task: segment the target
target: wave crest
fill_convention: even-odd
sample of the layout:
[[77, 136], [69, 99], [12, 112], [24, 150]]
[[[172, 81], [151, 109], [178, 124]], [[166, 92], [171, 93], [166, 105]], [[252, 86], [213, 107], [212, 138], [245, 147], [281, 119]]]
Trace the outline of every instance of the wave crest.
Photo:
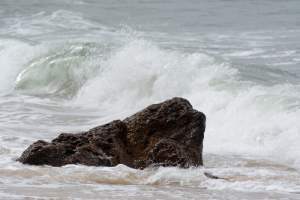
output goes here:
[[51, 52], [39, 58], [32, 60], [29, 64], [24, 70], [20, 72], [16, 79], [15, 85], [15, 89], [20, 92], [33, 95], [60, 95], [66, 97], [72, 97], [85, 82], [90, 77], [92, 76], [92, 72], [95, 70], [95, 66], [88, 62], [90, 61], [93, 47], [91, 43], [85, 43], [83, 44], [73, 44], [69, 46], [66, 46], [61, 49]]

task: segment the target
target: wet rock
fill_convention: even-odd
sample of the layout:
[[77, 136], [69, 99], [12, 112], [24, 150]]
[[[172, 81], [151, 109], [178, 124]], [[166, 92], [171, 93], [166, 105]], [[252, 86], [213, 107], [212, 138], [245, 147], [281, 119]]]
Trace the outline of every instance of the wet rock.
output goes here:
[[101, 126], [96, 127], [86, 132], [74, 134], [68, 133], [62, 133], [50, 143], [41, 140], [34, 143], [27, 148], [18, 160], [26, 164], [60, 166], [68, 164], [80, 164], [94, 166], [114, 166], [118, 164], [124, 164], [130, 167], [137, 168], [143, 168], [154, 165], [187, 167], [192, 166], [198, 166], [203, 164], [202, 159], [202, 152], [205, 127], [205, 114], [193, 109], [191, 105], [186, 99], [180, 98], [174, 98], [158, 104], [154, 104], [135, 114], [122, 121], [117, 120]]
[[113, 166], [122, 163], [128, 165], [130, 165], [131, 158], [128, 156], [126, 148], [126, 138], [127, 128], [125, 123], [119, 120], [94, 128], [84, 133], [71, 134], [69, 133], [62, 133], [50, 143], [43, 141], [37, 141], [28, 147], [18, 160], [23, 163], [35, 165], [44, 165], [60, 166], [68, 164], [80, 164], [92, 166]]

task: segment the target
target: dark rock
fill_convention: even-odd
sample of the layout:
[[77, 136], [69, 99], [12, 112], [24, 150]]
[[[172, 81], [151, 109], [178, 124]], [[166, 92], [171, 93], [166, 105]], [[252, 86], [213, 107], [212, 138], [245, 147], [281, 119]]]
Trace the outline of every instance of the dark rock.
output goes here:
[[50, 143], [43, 141], [38, 141], [29, 146], [18, 160], [23, 163], [37, 165], [41, 165], [43, 164], [55, 166], [60, 166], [68, 164], [81, 164], [93, 166], [113, 166], [122, 163], [129, 165], [131, 159], [128, 155], [125, 146], [127, 129], [125, 123], [119, 120], [117, 120], [101, 126], [93, 128], [87, 132], [75, 134], [63, 133], [61, 134]]
[[60, 166], [68, 164], [81, 164], [95, 166], [114, 166], [118, 164], [124, 164], [130, 167], [137, 168], [143, 168], [153, 165], [186, 167], [202, 165], [202, 151], [205, 126], [205, 115], [202, 113], [193, 109], [191, 105], [186, 99], [180, 98], [174, 98], [158, 104], [154, 104], [128, 118], [123, 121], [117, 120], [101, 126], [96, 127], [86, 132], [74, 134], [66, 133], [62, 133], [50, 143], [43, 141], [38, 141], [29, 146], [23, 153], [18, 160], [23, 163], [35, 165], [44, 165]]

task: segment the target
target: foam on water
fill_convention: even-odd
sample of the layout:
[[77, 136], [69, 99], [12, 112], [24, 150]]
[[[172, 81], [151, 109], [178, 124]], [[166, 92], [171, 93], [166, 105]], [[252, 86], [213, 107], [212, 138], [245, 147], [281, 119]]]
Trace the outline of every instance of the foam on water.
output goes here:
[[243, 153], [264, 156], [269, 156], [284, 162], [289, 161], [297, 166], [299, 165], [299, 154], [300, 150], [298, 145], [300, 125], [296, 122], [300, 115], [299, 108], [299, 85], [284, 84], [269, 86], [260, 86], [255, 83], [240, 79], [238, 70], [223, 62], [205, 54], [185, 54], [181, 52], [161, 49], [150, 42], [143, 40], [134, 40], [111, 54], [108, 58], [101, 63], [103, 69], [99, 71], [97, 76], [86, 83], [80, 90], [74, 100], [77, 105], [97, 107], [108, 115], [115, 113], [123, 117], [151, 103], [175, 96], [182, 96], [188, 98], [197, 109], [204, 111], [208, 117], [205, 144], [205, 150], [221, 153]]
[[[92, 79], [83, 86], [76, 97], [75, 102], [83, 105], [100, 106], [104, 105], [102, 108], [114, 109], [118, 106], [120, 110], [128, 106], [128, 102], [136, 101], [132, 108], [135, 108], [143, 106], [147, 103], [175, 96], [188, 96], [193, 90], [192, 84], [200, 90], [207, 85], [210, 81], [216, 84], [223, 82], [222, 78], [226, 79], [230, 83], [231, 76], [237, 71], [227, 67], [226, 64], [218, 63], [214, 58], [207, 55], [198, 53], [192, 54], [187, 54], [175, 51], [161, 49], [149, 41], [141, 40], [132, 40], [124, 46], [111, 53], [110, 56], [101, 63], [102, 69], [98, 74], [96, 78]], [[205, 73], [205, 76], [200, 77], [198, 76]], [[98, 91], [96, 94], [94, 91]]]
[[[99, 191], [105, 191], [104, 196], [108, 191], [114, 191], [117, 189], [119, 192], [110, 195], [114, 198], [119, 195], [120, 190], [129, 192], [132, 186], [139, 190], [149, 187], [156, 191], [165, 190], [165, 188], [184, 188], [185, 194], [190, 188], [193, 195], [197, 190], [232, 191], [236, 192], [231, 194], [238, 195], [238, 192], [246, 193], [257, 192], [265, 193], [267, 190], [270, 194], [285, 193], [285, 197], [290, 197], [300, 189], [298, 183], [299, 179], [297, 171], [290, 169], [284, 169], [286, 166], [274, 165], [268, 161], [258, 160], [254, 163], [250, 160], [238, 158], [223, 157], [223, 159], [234, 163], [229, 164], [225, 162], [217, 156], [217, 163], [213, 160], [214, 167], [182, 169], [172, 167], [170, 168], [151, 168], [143, 170], [137, 170], [129, 168], [123, 165], [119, 165], [115, 167], [90, 167], [77, 165], [71, 165], [58, 168], [46, 166], [42, 167], [30, 166], [22, 166], [18, 163], [9, 163], [3, 166], [0, 170], [0, 174], [3, 178], [2, 180], [6, 190], [15, 190], [22, 194], [26, 193], [21, 188], [39, 188], [45, 190], [46, 194], [53, 189], [58, 191], [62, 184], [71, 188], [75, 187], [79, 184], [89, 190], [93, 190], [95, 186]], [[203, 173], [207, 171], [216, 174], [225, 179], [208, 179]], [[208, 155], [205, 160], [209, 163], [214, 156]], [[61, 198], [68, 189], [57, 196]], [[81, 198], [83, 194], [80, 192], [78, 197]], [[167, 194], [168, 198], [172, 194]], [[15, 181], [19, 184], [14, 185]], [[69, 196], [71, 194], [65, 193]]]

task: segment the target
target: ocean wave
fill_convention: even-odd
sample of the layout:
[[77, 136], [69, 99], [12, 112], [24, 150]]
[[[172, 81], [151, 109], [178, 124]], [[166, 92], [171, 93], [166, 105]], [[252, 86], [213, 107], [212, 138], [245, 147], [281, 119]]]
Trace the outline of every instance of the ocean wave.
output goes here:
[[134, 40], [113, 52], [102, 64], [103, 68], [96, 76], [85, 83], [74, 98], [73, 103], [89, 107], [96, 107], [108, 115], [124, 117], [151, 103], [160, 101], [173, 96], [180, 96], [188, 98], [196, 108], [206, 113], [208, 120], [205, 141], [205, 151], [221, 153], [236, 153], [266, 156], [281, 162], [288, 162], [295, 166], [299, 166], [299, 147], [296, 142], [300, 139], [299, 133], [300, 127], [296, 121], [300, 115], [300, 86], [293, 84], [284, 83], [267, 86], [244, 79], [240, 75], [238, 69], [223, 61], [202, 53], [183, 53], [179, 51], [162, 49], [149, 41], [141, 40]]
[[92, 43], [72, 44], [64, 46], [59, 49], [52, 50], [47, 54], [32, 60], [17, 76], [15, 84], [15, 89], [23, 93], [34, 95], [58, 95], [66, 97], [73, 96], [84, 83], [88, 79], [90, 78], [95, 70], [96, 66], [91, 64], [92, 52], [94, 47]]
[[44, 53], [46, 49], [42, 46], [34, 46], [22, 41], [12, 39], [2, 38], [0, 40], [0, 67], [1, 71], [0, 76], [0, 92], [2, 93], [11, 91], [14, 86], [14, 82], [17, 75], [22, 70], [24, 65], [26, 65], [28, 61], [39, 55]]
[[[196, 109], [203, 111], [208, 116], [205, 140], [205, 151], [217, 153], [229, 153], [259, 155], [283, 162], [287, 162], [296, 166], [300, 165], [299, 154], [300, 150], [297, 142], [300, 138], [299, 133], [300, 127], [297, 122], [300, 115], [300, 86], [293, 84], [284, 83], [267, 86], [243, 78], [237, 68], [208, 54], [200, 53], [184, 53], [178, 50], [172, 50], [161, 48], [151, 41], [142, 39], [132, 39], [111, 48], [104, 48], [105, 44], [79, 42], [69, 43], [54, 47], [48, 46], [43, 54], [39, 53], [37, 57], [30, 54], [21, 62], [13, 63], [16, 68], [12, 70], [8, 68], [3, 77], [10, 77], [15, 79], [15, 92], [28, 95], [46, 96], [50, 98], [54, 96], [68, 99], [67, 104], [99, 110], [105, 121], [125, 117], [150, 104], [175, 96], [181, 96], [189, 99]], [[22, 44], [26, 55], [28, 49], [40, 49]], [[1, 51], [12, 54], [11, 49]], [[11, 84], [8, 79], [3, 79], [7, 84]]]
[[5, 18], [1, 19], [2, 23], [5, 25], [4, 28], [0, 28], [0, 33], [18, 36], [25, 36], [29, 37], [36, 36], [40, 36], [53, 33], [64, 31], [68, 32], [92, 29], [106, 29], [106, 27], [99, 24], [94, 23], [91, 21], [84, 18], [81, 13], [78, 13], [66, 10], [59, 10], [51, 12], [41, 11], [37, 13], [29, 15], [17, 16]]

